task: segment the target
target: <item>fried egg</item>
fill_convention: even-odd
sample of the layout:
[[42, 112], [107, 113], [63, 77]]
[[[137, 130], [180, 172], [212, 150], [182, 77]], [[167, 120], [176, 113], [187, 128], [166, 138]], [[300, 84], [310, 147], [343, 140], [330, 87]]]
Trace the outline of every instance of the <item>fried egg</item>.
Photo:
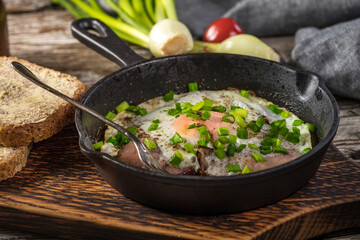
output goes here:
[[[152, 140], [156, 145], [157, 158], [162, 161], [163, 165], [169, 169], [174, 168], [176, 174], [181, 174], [191, 169], [192, 174], [218, 176], [249, 173], [254, 171], [258, 171], [282, 164], [300, 156], [311, 149], [311, 135], [308, 126], [294, 114], [264, 99], [251, 94], [243, 94], [238, 90], [221, 90], [217, 91], [193, 91], [182, 94], [174, 94], [173, 100], [166, 102], [163, 96], [148, 100], [138, 106], [147, 110], [147, 114], [142, 116], [128, 111], [118, 112], [113, 121], [124, 127], [136, 127], [138, 138]], [[119, 156], [124, 149], [109, 142], [109, 138], [114, 138], [118, 132], [109, 126], [105, 133], [104, 144], [100, 150], [113, 156]], [[178, 156], [177, 163], [173, 164], [174, 156]], [[275, 124], [281, 124], [281, 129]], [[193, 149], [189, 151], [190, 144]], [[280, 132], [282, 128], [287, 130]]]

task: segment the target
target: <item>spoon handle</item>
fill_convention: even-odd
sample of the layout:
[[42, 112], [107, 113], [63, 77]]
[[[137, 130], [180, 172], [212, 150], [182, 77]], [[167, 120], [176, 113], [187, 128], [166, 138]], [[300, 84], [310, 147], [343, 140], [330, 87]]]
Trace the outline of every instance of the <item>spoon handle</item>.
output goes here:
[[136, 148], [137, 148], [140, 159], [142, 162], [148, 169], [164, 171], [156, 160], [152, 156], [150, 152], [144, 144], [136, 137], [130, 132], [124, 128], [110, 120], [104, 117], [95, 111], [87, 107], [67, 96], [58, 91], [44, 83], [27, 68], [22, 64], [18, 62], [14, 61], [10, 63], [14, 69], [20, 74], [35, 84], [39, 86], [74, 105], [78, 108], [109, 125], [110, 126], [116, 129], [124, 134], [134, 143]]

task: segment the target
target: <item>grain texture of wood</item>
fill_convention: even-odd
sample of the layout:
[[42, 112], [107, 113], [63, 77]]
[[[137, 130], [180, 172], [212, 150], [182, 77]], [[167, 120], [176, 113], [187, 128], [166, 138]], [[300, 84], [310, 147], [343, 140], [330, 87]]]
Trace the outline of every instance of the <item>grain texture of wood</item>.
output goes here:
[[300, 190], [282, 201], [257, 209], [240, 213], [207, 216], [178, 214], [168, 213], [147, 207], [128, 199], [109, 186], [98, 174], [92, 163], [81, 154], [78, 147], [78, 139], [74, 125], [70, 125], [54, 137], [34, 145], [27, 165], [24, 170], [13, 178], [0, 183], [0, 212], [2, 217], [0, 223], [15, 227], [41, 232], [49, 226], [55, 235], [67, 238], [91, 236], [96, 239], [102, 236], [111, 237], [122, 235], [141, 239], [146, 238], [178, 237], [190, 239], [218, 239], [231, 238], [254, 239], [304, 239], [345, 228], [360, 227], [360, 219], [357, 214], [360, 210], [360, 192], [355, 190], [360, 188], [360, 167], [343, 157], [335, 147], [331, 146], [324, 160], [315, 176]]

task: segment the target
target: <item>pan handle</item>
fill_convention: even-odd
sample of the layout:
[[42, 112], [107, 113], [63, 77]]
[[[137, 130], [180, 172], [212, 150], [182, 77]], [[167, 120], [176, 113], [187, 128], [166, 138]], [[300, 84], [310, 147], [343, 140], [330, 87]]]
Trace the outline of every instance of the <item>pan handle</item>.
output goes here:
[[[88, 47], [92, 49], [107, 58], [119, 65], [120, 67], [124, 67], [145, 60], [145, 59], [138, 55], [121, 39], [108, 27], [102, 22], [96, 19], [90, 18], [84, 18], [73, 21], [71, 25], [71, 31], [73, 36]], [[92, 33], [94, 30], [97, 34]]]

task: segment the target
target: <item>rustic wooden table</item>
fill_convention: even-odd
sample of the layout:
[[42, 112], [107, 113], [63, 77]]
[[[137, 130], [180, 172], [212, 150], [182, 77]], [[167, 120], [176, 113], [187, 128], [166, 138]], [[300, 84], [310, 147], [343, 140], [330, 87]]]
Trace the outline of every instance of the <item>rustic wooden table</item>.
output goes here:
[[[20, 58], [26, 59], [37, 64], [52, 68], [75, 75], [83, 82], [90, 85], [94, 83], [103, 77], [119, 68], [118, 66], [84, 46], [71, 36], [70, 29], [70, 22], [75, 19], [70, 14], [58, 7], [52, 5], [50, 0], [5, 0], [8, 16], [7, 15], [9, 33], [10, 49], [11, 55]], [[338, 98], [338, 102], [340, 109], [341, 118], [338, 132], [333, 142], [336, 147], [347, 157], [360, 164], [360, 102], [350, 99]], [[262, 39], [278, 51], [283, 56], [286, 61], [290, 61], [290, 54], [294, 44], [294, 39], [292, 36], [269, 38]], [[0, 239], [51, 239], [50, 237], [34, 235], [34, 234], [17, 229], [11, 229], [4, 226], [0, 226]], [[360, 239], [360, 229], [352, 229], [321, 237], [321, 239]], [[134, 46], [135, 51], [148, 59], [150, 55], [148, 51]]]

